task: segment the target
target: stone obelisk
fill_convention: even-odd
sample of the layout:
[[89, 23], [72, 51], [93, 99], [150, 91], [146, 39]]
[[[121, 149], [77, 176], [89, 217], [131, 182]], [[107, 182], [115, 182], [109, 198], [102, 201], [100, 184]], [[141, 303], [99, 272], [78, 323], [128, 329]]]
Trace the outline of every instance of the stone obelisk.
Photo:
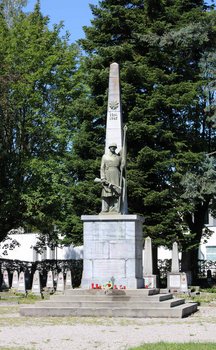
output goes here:
[[[122, 201], [121, 210], [112, 210], [112, 205], [109, 205], [109, 211], [103, 211], [98, 215], [84, 215], [80, 218], [84, 221], [84, 250], [83, 273], [81, 284], [82, 288], [93, 288], [93, 286], [103, 287], [110, 280], [118, 288], [135, 289], [144, 287], [144, 283], [142, 267], [142, 242], [143, 238], [142, 229], [142, 224], [145, 219], [138, 215], [127, 215], [125, 196], [122, 196]], [[119, 65], [116, 62], [110, 65], [108, 104], [106, 131], [106, 138], [104, 160], [105, 167], [108, 171], [111, 179], [105, 178], [107, 182], [105, 186], [116, 187], [122, 190], [126, 187], [123, 173], [116, 169], [123, 168], [122, 163], [125, 158], [125, 146], [126, 140], [125, 136], [126, 128], [122, 129], [122, 120], [120, 94]], [[115, 175], [120, 173], [120, 178], [119, 185], [115, 183]], [[117, 196], [112, 194], [110, 198]]]
[[179, 269], [179, 260], [178, 243], [174, 241], [172, 251], [172, 257], [171, 272], [168, 272], [167, 277], [167, 286], [169, 291], [172, 292], [187, 292], [188, 290], [187, 276], [185, 272], [180, 272]]
[[123, 146], [123, 137], [122, 114], [121, 108], [120, 87], [120, 83], [119, 64], [113, 62], [110, 66], [109, 80], [108, 101], [107, 115], [106, 128], [106, 137], [105, 152], [108, 152], [108, 146], [113, 143], [117, 143], [117, 152], [120, 152]]

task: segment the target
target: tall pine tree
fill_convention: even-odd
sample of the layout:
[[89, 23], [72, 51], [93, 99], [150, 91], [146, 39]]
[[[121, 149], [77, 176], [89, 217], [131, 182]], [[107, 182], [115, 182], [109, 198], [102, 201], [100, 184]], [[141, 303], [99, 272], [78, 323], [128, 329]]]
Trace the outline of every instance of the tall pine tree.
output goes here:
[[[87, 37], [80, 42], [87, 55], [83, 64], [87, 82], [90, 86], [89, 101], [86, 100], [87, 107], [78, 114], [77, 127], [83, 136], [82, 147], [88, 151], [84, 155], [74, 147], [74, 155], [82, 166], [84, 178], [88, 180], [86, 164], [95, 164], [102, 147], [93, 145], [103, 141], [104, 133], [100, 132], [105, 126], [107, 99], [108, 66], [113, 62], [120, 63], [123, 119], [128, 127], [128, 184], [129, 210], [145, 216], [144, 234], [152, 237], [155, 245], [171, 245], [174, 240], [178, 240], [182, 245], [184, 250], [191, 247], [200, 240], [200, 231], [203, 227], [203, 221], [199, 223], [199, 232], [193, 232], [193, 238], [197, 233], [197, 238], [189, 244], [184, 231], [184, 225], [190, 230], [189, 223], [186, 219], [188, 214], [187, 198], [182, 196], [185, 190], [181, 184], [182, 178], [186, 173], [192, 171], [202, 159], [203, 154], [215, 149], [215, 133], [212, 120], [206, 112], [207, 99], [204, 90], [205, 81], [200, 64], [204, 53], [215, 52], [215, 27], [216, 15], [214, 10], [206, 6], [204, 1], [165, 0], [103, 0], [96, 6], [90, 5], [93, 15], [92, 26], [84, 28]], [[91, 183], [88, 192], [92, 200], [91, 209], [95, 207], [95, 194]], [[91, 153], [88, 146], [93, 146], [95, 152]], [[202, 212], [203, 216], [206, 209], [203, 205]]]

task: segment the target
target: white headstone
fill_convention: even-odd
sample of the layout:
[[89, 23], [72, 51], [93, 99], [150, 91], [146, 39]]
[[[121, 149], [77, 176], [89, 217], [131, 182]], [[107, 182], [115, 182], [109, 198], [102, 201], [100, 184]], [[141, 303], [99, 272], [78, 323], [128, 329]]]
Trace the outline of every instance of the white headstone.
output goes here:
[[32, 293], [39, 294], [41, 294], [41, 289], [40, 274], [38, 270], [36, 270], [33, 276], [32, 291]]
[[49, 288], [54, 288], [54, 280], [53, 271], [50, 270], [48, 273], [47, 278], [46, 287]]
[[173, 243], [172, 252], [172, 257], [171, 272], [174, 273], [178, 273], [179, 271], [179, 261], [178, 246], [177, 242], [175, 242]]
[[63, 272], [61, 272], [58, 274], [57, 285], [57, 289], [55, 290], [60, 291], [64, 291], [64, 277]]
[[25, 293], [26, 291], [26, 283], [25, 278], [25, 274], [22, 270], [22, 272], [20, 272], [19, 279], [18, 287], [18, 291], [21, 292]]
[[8, 289], [9, 287], [9, 278], [8, 271], [6, 270], [4, 270], [3, 273], [2, 288]]
[[122, 122], [121, 102], [120, 97], [120, 83], [119, 66], [116, 62], [110, 65], [109, 81], [108, 104], [107, 112], [106, 135], [106, 143], [105, 152], [107, 152], [109, 144], [113, 143], [117, 143], [117, 154], [122, 148], [123, 137]]
[[72, 275], [70, 270], [67, 270], [66, 275], [65, 289], [71, 289], [72, 287]]
[[152, 244], [150, 236], [145, 239], [145, 248], [144, 257], [143, 272], [144, 276], [147, 275], [152, 275], [153, 273], [153, 268], [152, 251]]
[[18, 287], [19, 282], [19, 278], [18, 271], [16, 270], [14, 271], [13, 271], [12, 286], [12, 288], [17, 289]]

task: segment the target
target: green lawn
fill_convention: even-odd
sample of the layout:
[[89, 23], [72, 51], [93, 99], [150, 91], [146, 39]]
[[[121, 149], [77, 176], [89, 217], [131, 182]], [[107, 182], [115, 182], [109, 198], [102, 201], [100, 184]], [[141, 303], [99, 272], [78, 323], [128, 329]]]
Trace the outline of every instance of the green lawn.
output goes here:
[[180, 344], [172, 343], [156, 343], [152, 344], [147, 344], [134, 348], [130, 348], [130, 350], [216, 350], [216, 343], [184, 343]]

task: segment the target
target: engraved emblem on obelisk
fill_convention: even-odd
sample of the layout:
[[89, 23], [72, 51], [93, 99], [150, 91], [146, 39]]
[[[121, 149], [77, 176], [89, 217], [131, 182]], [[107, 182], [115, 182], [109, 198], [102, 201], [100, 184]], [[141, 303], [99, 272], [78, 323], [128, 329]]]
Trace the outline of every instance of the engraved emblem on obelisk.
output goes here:
[[111, 101], [109, 104], [110, 109], [115, 110], [119, 107], [119, 102], [117, 101]]

